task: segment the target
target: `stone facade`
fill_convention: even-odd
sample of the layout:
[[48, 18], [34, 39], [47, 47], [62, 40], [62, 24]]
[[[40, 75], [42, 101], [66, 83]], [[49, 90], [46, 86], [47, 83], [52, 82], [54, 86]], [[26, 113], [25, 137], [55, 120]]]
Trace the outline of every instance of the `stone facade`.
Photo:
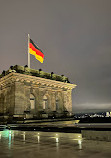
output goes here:
[[55, 117], [60, 117], [66, 113], [68, 114], [72, 113], [72, 99], [71, 95], [72, 89], [76, 87], [76, 85], [65, 82], [62, 82], [35, 76], [19, 73], [16, 71], [10, 71], [10, 72], [0, 78], [0, 114], [17, 117], [24, 117], [28, 118], [28, 117], [32, 118], [34, 117], [38, 118]]

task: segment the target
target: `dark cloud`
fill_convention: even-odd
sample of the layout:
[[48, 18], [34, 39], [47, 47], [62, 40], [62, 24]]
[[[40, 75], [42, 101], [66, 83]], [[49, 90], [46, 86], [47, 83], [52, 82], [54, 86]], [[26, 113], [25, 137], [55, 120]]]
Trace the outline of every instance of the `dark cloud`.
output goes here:
[[14, 65], [16, 64], [23, 65], [27, 65], [27, 34], [29, 33], [31, 37], [39, 46], [45, 54], [45, 59], [44, 64], [38, 63], [32, 55], [31, 58], [31, 67], [37, 69], [41, 68], [45, 71], [50, 72], [54, 72], [58, 74], [63, 74], [69, 77], [70, 81], [77, 84], [77, 88], [73, 91], [72, 95], [73, 103], [73, 107], [74, 111], [81, 109], [91, 109], [96, 108], [100, 109], [107, 108], [111, 108], [111, 73], [110, 69], [111, 65], [111, 12], [110, 5], [111, 7], [111, 0], [68, 0], [36, 0], [21, 0], [23, 1], [13, 0], [8, 1], [6, 0], [1, 0], [0, 11], [0, 72], [5, 69], [6, 71], [10, 65]]

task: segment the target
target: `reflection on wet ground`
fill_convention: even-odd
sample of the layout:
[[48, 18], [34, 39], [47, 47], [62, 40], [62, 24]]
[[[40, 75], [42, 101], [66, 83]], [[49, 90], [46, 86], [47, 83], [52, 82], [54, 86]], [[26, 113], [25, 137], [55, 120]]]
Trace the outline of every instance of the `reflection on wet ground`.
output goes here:
[[5, 131], [0, 131], [0, 158], [38, 158], [68, 158], [77, 158], [81, 157], [83, 158], [87, 157], [92, 158], [96, 158], [100, 157], [103, 158], [107, 157], [111, 158], [111, 142], [98, 141], [88, 140], [82, 139], [82, 138], [81, 134], [73, 133], [59, 133], [51, 132], [23, 131], [19, 131], [3, 130]]

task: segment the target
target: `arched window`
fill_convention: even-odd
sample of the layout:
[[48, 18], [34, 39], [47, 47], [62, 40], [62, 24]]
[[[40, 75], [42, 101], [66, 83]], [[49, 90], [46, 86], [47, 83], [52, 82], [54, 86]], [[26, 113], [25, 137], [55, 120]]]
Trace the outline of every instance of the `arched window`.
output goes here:
[[43, 110], [48, 109], [48, 100], [46, 96], [44, 96], [43, 99]]
[[30, 101], [31, 107], [30, 108], [31, 110], [35, 109], [35, 98], [33, 94], [30, 94]]

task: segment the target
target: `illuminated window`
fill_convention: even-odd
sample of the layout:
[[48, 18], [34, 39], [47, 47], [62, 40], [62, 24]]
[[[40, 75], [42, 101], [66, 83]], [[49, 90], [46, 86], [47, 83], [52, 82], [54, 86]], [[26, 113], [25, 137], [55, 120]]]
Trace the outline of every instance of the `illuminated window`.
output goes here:
[[30, 106], [31, 110], [34, 109], [35, 109], [35, 98], [33, 94], [30, 94], [30, 100], [31, 108]]
[[48, 100], [46, 96], [44, 96], [43, 99], [43, 107], [44, 111], [46, 109], [48, 109]]

